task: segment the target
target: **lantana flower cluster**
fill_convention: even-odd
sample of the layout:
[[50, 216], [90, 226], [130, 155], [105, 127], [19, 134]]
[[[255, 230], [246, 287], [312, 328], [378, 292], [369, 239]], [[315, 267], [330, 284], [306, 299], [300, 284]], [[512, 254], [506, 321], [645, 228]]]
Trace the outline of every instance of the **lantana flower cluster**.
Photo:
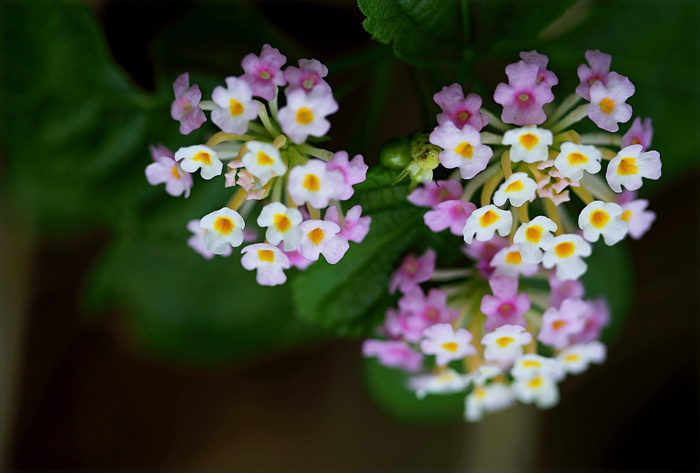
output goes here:
[[[634, 196], [645, 179], [658, 179], [662, 173], [659, 153], [649, 149], [653, 132], [650, 119], [636, 118], [626, 133], [618, 135], [619, 125], [632, 119], [632, 108], [626, 102], [636, 90], [628, 78], [610, 70], [611, 57], [599, 51], [587, 51], [578, 71], [580, 83], [574, 92], [555, 105], [552, 89], [558, 83], [557, 75], [547, 69], [548, 58], [534, 51], [521, 53], [521, 60], [506, 67], [508, 82], [497, 85], [493, 99], [502, 106], [500, 118], [482, 107], [482, 98], [472, 93], [465, 96], [459, 83], [445, 87], [433, 97], [441, 110], [429, 139], [443, 167], [453, 170], [454, 179], [424, 182], [407, 197], [413, 204], [430, 209], [424, 214], [425, 224], [434, 232], [448, 231], [464, 240], [465, 266], [458, 268], [436, 268], [436, 254], [430, 248], [421, 256], [408, 256], [391, 279], [390, 293], [399, 292], [398, 307], [389, 310], [376, 338], [364, 342], [364, 356], [377, 358], [381, 364], [412, 373], [409, 384], [419, 398], [431, 394], [465, 393], [465, 419], [476, 422], [487, 412], [500, 410], [518, 401], [548, 409], [559, 401], [559, 383], [568, 375], [583, 373], [591, 363], [603, 363], [607, 351], [599, 338], [609, 319], [609, 309], [604, 299], [587, 299], [581, 278], [586, 272], [594, 241], [613, 246], [628, 236], [637, 240], [648, 230], [656, 215], [647, 209], [647, 201]], [[573, 127], [588, 118], [600, 131], [579, 134]]]
[[[361, 242], [369, 231], [370, 217], [363, 216], [360, 205], [345, 210], [341, 203], [354, 195], [354, 185], [365, 181], [367, 168], [361, 155], [351, 158], [345, 150], [334, 153], [317, 147], [308, 142], [309, 137], [324, 138], [331, 127], [327, 117], [339, 109], [330, 86], [324, 79], [329, 70], [316, 59], [301, 59], [297, 66], [284, 67], [287, 58], [270, 45], [264, 45], [260, 55], [250, 54], [242, 59], [243, 74], [238, 77], [227, 77], [224, 85], [215, 87], [209, 100], [202, 100], [202, 94], [197, 84], [190, 86], [187, 72], [178, 77], [173, 86], [175, 98], [171, 108], [171, 117], [180, 122], [180, 132], [187, 135], [208, 120], [204, 111], [209, 111], [211, 121], [221, 130], [213, 134], [206, 143], [182, 147], [173, 153], [162, 145], [151, 147], [153, 162], [146, 169], [146, 177], [152, 185], [164, 183], [166, 192], [174, 196], [189, 196], [193, 183], [193, 174], [199, 173], [203, 180], [218, 180], [226, 187], [233, 188], [233, 195], [224, 206], [188, 223], [187, 227], [193, 234], [187, 244], [207, 259], [217, 255], [227, 256], [243, 244], [241, 264], [248, 270], [256, 269], [258, 284], [273, 286], [286, 282], [284, 270], [294, 266], [303, 270], [322, 255], [331, 264], [337, 263], [349, 249], [349, 241]], [[278, 102], [281, 87], [284, 93], [284, 103], [281, 109]], [[258, 231], [250, 231], [256, 223], [265, 238], [259, 238]]]

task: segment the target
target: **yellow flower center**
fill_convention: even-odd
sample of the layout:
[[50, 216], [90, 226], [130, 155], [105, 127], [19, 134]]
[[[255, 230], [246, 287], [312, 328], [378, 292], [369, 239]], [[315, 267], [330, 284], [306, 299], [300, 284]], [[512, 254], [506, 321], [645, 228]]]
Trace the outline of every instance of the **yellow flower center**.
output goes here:
[[562, 320], [558, 320], [554, 322], [553, 321], [552, 326], [553, 330], [558, 330], [565, 326], [567, 323], [567, 322]]
[[518, 251], [514, 251], [512, 252], [508, 252], [506, 256], [505, 261], [507, 264], [511, 264], [518, 265], [522, 262], [522, 258], [520, 253]]
[[590, 215], [590, 221], [593, 226], [599, 229], [603, 228], [608, 223], [610, 219], [609, 215], [605, 212], [601, 210], [594, 210]]
[[522, 146], [529, 151], [540, 142], [537, 136], [531, 133], [527, 133], [520, 136], [519, 140]]
[[625, 210], [620, 217], [622, 221], [628, 222], [632, 215], [632, 212], [629, 210]]
[[304, 179], [303, 184], [302, 184], [307, 190], [316, 192], [320, 190], [320, 180], [316, 175], [312, 174], [307, 174]]
[[486, 211], [479, 219], [480, 224], [482, 228], [487, 227], [498, 221], [500, 218], [497, 213], [491, 210]]
[[235, 227], [235, 225], [231, 219], [227, 217], [220, 216], [215, 220], [214, 225], [214, 230], [223, 235], [227, 235], [231, 233]]
[[539, 367], [541, 366], [540, 362], [531, 360], [527, 360], [529, 361], [524, 361], [523, 364], [524, 367]]
[[172, 168], [171, 166], [171, 174], [173, 178], [180, 179], [181, 177], [181, 175], [177, 168], [178, 167], [173, 166]]
[[454, 150], [454, 152], [462, 156], [463, 158], [470, 159], [473, 157], [473, 146], [467, 142], [461, 142]]
[[241, 115], [244, 111], [244, 106], [238, 101], [234, 99], [230, 99], [229, 103], [229, 107], [231, 115], [234, 117]]
[[268, 166], [273, 164], [274, 160], [268, 155], [262, 151], [258, 151], [257, 156], [257, 164], [259, 165]]
[[574, 361], [578, 361], [580, 358], [580, 356], [575, 354], [570, 354], [565, 357], [566, 362], [567, 361], [574, 362]]
[[570, 153], [567, 157], [567, 158], [569, 165], [573, 166], [586, 163], [590, 160], [588, 158], [580, 153], [576, 152], [572, 153]]
[[306, 125], [314, 120], [314, 115], [312, 111], [306, 107], [302, 107], [297, 110], [296, 115], [296, 121], [302, 125]]
[[607, 114], [609, 114], [613, 111], [615, 106], [615, 102], [611, 99], [607, 97], [605, 98], [599, 102], [599, 106], [602, 111]]
[[444, 349], [452, 353], [454, 353], [456, 352], [458, 348], [458, 344], [454, 342], [449, 342], [441, 345]]
[[201, 162], [207, 166], [211, 165], [211, 156], [208, 152], [200, 151], [193, 156], [191, 160]]
[[499, 338], [495, 340], [496, 344], [503, 348], [504, 348], [513, 342], [514, 342], [514, 338], [505, 336]]
[[273, 218], [274, 225], [279, 232], [283, 233], [287, 231], [291, 226], [291, 222], [288, 217], [284, 214], [276, 214]]
[[575, 245], [570, 242], [564, 242], [557, 244], [554, 248], [556, 255], [560, 258], [565, 258], [570, 256], [574, 254], [575, 249]]
[[505, 192], [518, 192], [523, 190], [524, 186], [521, 180], [516, 180], [508, 185], [505, 190]]
[[317, 228], [309, 232], [307, 236], [317, 247], [324, 238], [324, 233], [322, 229], [318, 228]]
[[533, 243], [539, 243], [543, 230], [539, 225], [534, 225], [527, 228], [525, 232], [525, 236], [527, 241]]
[[274, 252], [271, 250], [258, 250], [258, 257], [260, 261], [273, 263], [274, 261]]
[[529, 381], [528, 384], [531, 388], [539, 388], [543, 383], [541, 378], [539, 377], [535, 377]]
[[617, 174], [622, 176], [627, 175], [634, 175], [638, 173], [638, 168], [636, 165], [636, 158], [627, 157], [621, 159], [619, 165], [617, 169]]

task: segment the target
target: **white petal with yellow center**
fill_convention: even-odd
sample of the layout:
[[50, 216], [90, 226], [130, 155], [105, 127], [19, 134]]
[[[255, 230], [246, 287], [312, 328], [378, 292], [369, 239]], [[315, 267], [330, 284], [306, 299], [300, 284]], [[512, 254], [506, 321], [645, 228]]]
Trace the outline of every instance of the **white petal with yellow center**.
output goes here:
[[245, 227], [245, 222], [239, 213], [227, 207], [223, 207], [222, 209], [212, 212], [201, 219], [200, 224], [200, 228], [205, 230], [204, 239], [204, 243], [207, 250], [215, 254], [222, 254], [229, 247], [236, 247], [241, 245], [243, 241], [243, 230]]
[[283, 160], [277, 148], [270, 143], [254, 141], [250, 141], [246, 143], [247, 152], [242, 156], [242, 162], [248, 172], [249, 172], [260, 180], [262, 184], [267, 183], [273, 176], [281, 176], [285, 174], [287, 170], [287, 166]]
[[566, 142], [562, 144], [559, 155], [554, 159], [554, 164], [558, 171], [567, 178], [577, 181], [583, 178], [584, 171], [590, 174], [595, 174], [599, 172], [601, 168], [600, 162], [602, 158], [602, 154], [595, 146], [589, 145], [580, 145], [570, 142]]
[[520, 162], [533, 163], [548, 160], [548, 146], [552, 146], [553, 138], [552, 132], [546, 129], [533, 126], [527, 126], [506, 131], [503, 137], [502, 144], [511, 146], [510, 151], [510, 160], [513, 162]]
[[623, 214], [623, 210], [621, 206], [615, 203], [610, 202], [594, 201], [587, 205], [582, 211], [579, 216], [578, 222], [579, 226], [583, 231], [584, 238], [591, 242], [597, 241], [601, 235], [607, 245], [613, 245], [621, 240], [626, 236], [628, 229], [628, 223], [621, 218]]
[[518, 172], [513, 174], [503, 182], [495, 193], [493, 199], [494, 203], [498, 206], [503, 206], [508, 200], [513, 207], [521, 207], [525, 202], [532, 201], [535, 197], [537, 186], [536, 182], [524, 172]]
[[463, 232], [464, 239], [466, 243], [471, 243], [474, 238], [479, 241], [487, 241], [491, 240], [496, 232], [502, 236], [506, 236], [510, 233], [512, 222], [512, 216], [511, 212], [503, 210], [494, 205], [488, 205], [473, 211], [471, 215], [467, 220]]

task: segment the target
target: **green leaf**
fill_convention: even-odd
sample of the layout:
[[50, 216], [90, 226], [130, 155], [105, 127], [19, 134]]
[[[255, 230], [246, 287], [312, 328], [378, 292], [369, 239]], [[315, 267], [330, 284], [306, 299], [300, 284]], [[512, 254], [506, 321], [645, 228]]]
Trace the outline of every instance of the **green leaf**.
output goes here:
[[406, 201], [407, 185], [392, 185], [397, 173], [380, 167], [371, 169], [366, 181], [356, 187], [356, 195], [348, 204], [348, 208], [356, 204], [362, 205], [363, 214], [372, 216], [371, 231], [361, 244], [351, 244], [351, 248], [340, 262], [333, 266], [320, 260], [297, 277], [294, 282], [294, 298], [299, 316], [303, 319], [326, 328], [339, 335], [356, 336], [371, 331], [392, 299], [387, 291], [390, 276], [404, 252], [411, 246], [424, 226], [421, 217], [424, 210], [413, 207]]
[[145, 185], [144, 169], [150, 160], [147, 146], [157, 140], [176, 141], [177, 124], [168, 118], [169, 97], [152, 95], [139, 91], [112, 61], [94, 16], [86, 6], [78, 2], [40, 2], [41, 8], [30, 2], [2, 6], [3, 63], [2, 122], [0, 133], [7, 155], [3, 189], [7, 197], [26, 215], [37, 219], [44, 229], [67, 234], [100, 226], [115, 226], [125, 215], [156, 190]]
[[363, 23], [364, 28], [378, 41], [392, 46], [397, 57], [417, 67], [429, 67], [446, 63], [451, 64], [460, 60], [466, 45], [461, 23], [462, 13], [459, 0], [442, 0], [438, 1], [422, 0], [358, 0], [358, 6], [366, 18]]
[[237, 252], [229, 258], [218, 257], [208, 261], [185, 245], [188, 235], [183, 226], [179, 241], [166, 242], [154, 234], [140, 238], [123, 238], [112, 245], [95, 270], [88, 291], [88, 303], [93, 310], [117, 309], [127, 320], [126, 330], [133, 346], [139, 351], [162, 360], [188, 366], [222, 366], [249, 361], [261, 356], [315, 342], [320, 336], [319, 330], [301, 322], [294, 317], [289, 284], [276, 287], [261, 287], [255, 281], [255, 273], [243, 270]]

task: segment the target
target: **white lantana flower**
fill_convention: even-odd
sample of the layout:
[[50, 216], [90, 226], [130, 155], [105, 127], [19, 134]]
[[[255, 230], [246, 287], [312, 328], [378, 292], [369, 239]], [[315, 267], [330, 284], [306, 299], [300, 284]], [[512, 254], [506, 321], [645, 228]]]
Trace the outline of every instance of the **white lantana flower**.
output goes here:
[[268, 182], [273, 176], [281, 176], [285, 174], [287, 170], [287, 166], [282, 159], [279, 151], [275, 146], [270, 143], [259, 142], [255, 141], [250, 141], [246, 143], [247, 153], [243, 155], [242, 162], [248, 172], [260, 180], [263, 184]]
[[611, 246], [622, 240], [626, 236], [628, 229], [628, 224], [621, 217], [623, 213], [622, 207], [615, 203], [610, 202], [594, 201], [587, 205], [582, 211], [579, 216], [578, 222], [579, 226], [583, 231], [584, 238], [591, 242], [596, 242], [601, 235], [607, 245]]
[[195, 145], [181, 148], [175, 153], [175, 160], [179, 162], [180, 166], [185, 172], [193, 173], [200, 169], [202, 178], [208, 180], [216, 176], [221, 174], [223, 168], [223, 164], [220, 160], [215, 150], [203, 145]]
[[582, 179], [585, 171], [591, 174], [595, 174], [599, 172], [601, 168], [600, 162], [602, 158], [601, 152], [595, 146], [589, 145], [580, 145], [570, 142], [566, 142], [562, 144], [560, 152], [554, 161], [554, 165], [560, 173], [571, 180], [578, 181]]
[[496, 232], [501, 236], [507, 236], [510, 232], [512, 224], [512, 214], [508, 211], [503, 210], [494, 205], [487, 205], [474, 211], [467, 220], [464, 227], [463, 232], [464, 239], [466, 243], [471, 243], [474, 238], [479, 241], [487, 241], [491, 240]]
[[524, 172], [518, 172], [513, 174], [507, 179], [500, 186], [493, 196], [493, 200], [496, 205], [501, 206], [508, 200], [513, 207], [521, 207], [525, 202], [532, 201], [535, 197], [537, 186], [536, 182]]
[[519, 227], [514, 236], [514, 243], [518, 243], [521, 256], [524, 262], [536, 264], [542, 262], [543, 251], [552, 248], [554, 237], [553, 233], [558, 229], [557, 224], [546, 216], [537, 216], [528, 223], [524, 223]]
[[245, 227], [245, 222], [239, 213], [227, 207], [223, 207], [222, 209], [209, 213], [200, 220], [200, 228], [207, 231], [204, 235], [204, 243], [207, 250], [215, 254], [223, 254], [226, 250], [228, 246], [237, 247], [241, 245], [244, 239], [243, 230]]
[[511, 162], [519, 162], [532, 163], [548, 160], [548, 146], [552, 145], [553, 141], [552, 131], [534, 126], [527, 126], [506, 131], [503, 137], [502, 144], [507, 145], [511, 145], [510, 152], [510, 158]]
[[542, 264], [545, 268], [550, 269], [556, 266], [556, 277], [561, 281], [576, 280], [586, 272], [587, 266], [582, 257], [590, 256], [592, 252], [591, 245], [578, 235], [574, 234], [563, 234], [555, 237], [551, 248], [544, 253]]
[[262, 227], [267, 227], [265, 237], [270, 244], [276, 245], [283, 241], [285, 251], [292, 251], [299, 247], [302, 237], [302, 231], [299, 225], [303, 219], [301, 212], [295, 208], [289, 208], [278, 202], [267, 204], [264, 208], [263, 208], [257, 220], [258, 225]]

